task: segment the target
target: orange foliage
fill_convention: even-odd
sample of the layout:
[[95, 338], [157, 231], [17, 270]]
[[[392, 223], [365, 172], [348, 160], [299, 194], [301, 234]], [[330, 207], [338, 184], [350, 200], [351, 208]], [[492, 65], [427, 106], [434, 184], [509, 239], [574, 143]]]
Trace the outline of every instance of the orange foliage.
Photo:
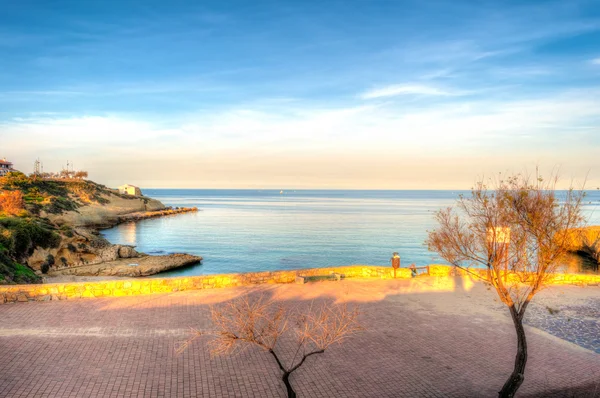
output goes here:
[[20, 213], [24, 208], [24, 204], [23, 193], [18, 190], [14, 191], [6, 191], [0, 192], [0, 212], [10, 215], [16, 215]]

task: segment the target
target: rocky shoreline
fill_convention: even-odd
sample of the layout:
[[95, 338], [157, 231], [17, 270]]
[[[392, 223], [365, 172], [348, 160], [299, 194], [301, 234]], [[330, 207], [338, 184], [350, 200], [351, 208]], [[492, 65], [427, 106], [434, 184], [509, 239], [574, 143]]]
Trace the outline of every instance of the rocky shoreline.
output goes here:
[[198, 208], [194, 207], [190, 208], [180, 207], [172, 208], [170, 207], [165, 209], [161, 210], [138, 212], [132, 213], [120, 216], [117, 218], [117, 222], [113, 225], [111, 227], [121, 223], [130, 222], [135, 222], [147, 219], [162, 217], [173, 215], [181, 214], [185, 213], [198, 212]]
[[177, 208], [167, 207], [157, 200], [145, 197], [124, 198], [119, 196], [107, 195], [107, 203], [86, 205], [75, 211], [64, 212], [58, 215], [47, 215], [55, 225], [60, 225], [61, 235], [60, 245], [53, 248], [36, 248], [27, 260], [27, 265], [47, 280], [66, 277], [77, 279], [84, 277], [140, 277], [152, 275], [169, 270], [201, 263], [203, 257], [180, 253], [156, 256], [137, 252], [133, 246], [112, 244], [99, 234], [99, 230], [114, 227], [118, 224], [199, 211], [196, 207], [190, 208]]
[[75, 267], [70, 267], [49, 272], [47, 277], [72, 276], [106, 276], [129, 277], [136, 277], [147, 276], [174, 269], [197, 264], [201, 262], [202, 257], [186, 254], [177, 253], [161, 256], [153, 256], [142, 254], [137, 257], [121, 258], [116, 260], [90, 265], [86, 265]]

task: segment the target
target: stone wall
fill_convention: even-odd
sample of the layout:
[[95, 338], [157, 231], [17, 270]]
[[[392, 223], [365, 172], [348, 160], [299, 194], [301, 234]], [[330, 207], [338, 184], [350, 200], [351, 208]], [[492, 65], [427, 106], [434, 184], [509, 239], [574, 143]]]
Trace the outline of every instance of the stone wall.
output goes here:
[[[46, 284], [38, 285], [10, 285], [0, 286], [0, 303], [15, 302], [62, 300], [74, 298], [109, 297], [172, 292], [259, 284], [280, 283], [294, 283], [297, 276], [311, 276], [328, 275], [334, 273], [343, 274], [345, 278], [393, 279], [393, 269], [389, 267], [358, 265], [341, 267], [306, 269], [300, 270], [210, 275], [187, 277], [165, 278], [145, 278], [114, 280], [94, 282]], [[554, 283], [583, 285], [600, 283], [600, 275], [561, 274], [554, 276]], [[429, 273], [430, 277], [447, 278], [456, 274], [456, 270], [452, 267], [441, 265], [429, 265]], [[411, 277], [409, 268], [402, 268], [397, 270], [397, 278], [406, 279]]]
[[[600, 285], [600, 274], [578, 274], [558, 273], [548, 275], [548, 283], [555, 285], [567, 284], [584, 286], [587, 285]], [[485, 278], [488, 270], [471, 268], [469, 272], [446, 265], [429, 265], [429, 275], [435, 277], [463, 276], [468, 276], [469, 273]], [[515, 282], [520, 278], [520, 277], [514, 274], [507, 277]]]
[[[119, 296], [159, 293], [249, 285], [258, 284], [281, 283], [294, 283], [297, 276], [307, 276], [328, 275], [334, 273], [343, 274], [345, 278], [369, 278], [388, 279], [393, 278], [393, 271], [392, 267], [364, 266], [354, 266], [266, 272], [208, 275], [188, 277], [160, 278], [145, 278], [113, 280], [94, 282], [48, 284], [36, 285], [10, 285], [0, 286], [0, 303], [20, 301], [38, 301], [61, 300], [72, 298]], [[410, 278], [410, 271], [406, 269], [398, 269], [397, 278]]]

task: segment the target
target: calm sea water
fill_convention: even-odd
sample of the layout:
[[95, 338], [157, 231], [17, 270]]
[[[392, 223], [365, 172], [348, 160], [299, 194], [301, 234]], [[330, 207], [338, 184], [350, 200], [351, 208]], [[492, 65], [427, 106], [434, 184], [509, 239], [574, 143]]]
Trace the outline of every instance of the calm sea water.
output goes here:
[[[168, 276], [175, 276], [323, 267], [356, 264], [388, 265], [392, 252], [399, 251], [404, 266], [413, 262], [422, 265], [443, 261], [424, 247], [427, 231], [435, 227], [433, 215], [437, 210], [454, 204], [461, 191], [388, 191], [292, 190], [283, 192], [272, 190], [215, 190], [145, 189], [143, 194], [157, 199], [169, 206], [199, 207], [200, 212], [146, 220], [135, 223], [126, 223], [102, 232], [110, 242], [137, 246], [137, 250], [150, 254], [182, 252], [203, 256], [204, 260], [201, 265], [168, 272]], [[591, 224], [600, 224], [600, 192], [594, 191], [588, 194], [584, 210]]]

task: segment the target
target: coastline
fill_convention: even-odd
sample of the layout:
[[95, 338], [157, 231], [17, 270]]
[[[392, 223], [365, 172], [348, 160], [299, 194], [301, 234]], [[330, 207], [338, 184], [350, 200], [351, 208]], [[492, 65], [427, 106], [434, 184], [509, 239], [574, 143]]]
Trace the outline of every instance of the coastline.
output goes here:
[[111, 228], [120, 224], [199, 211], [196, 207], [170, 207], [155, 199], [144, 196], [127, 196], [110, 192], [105, 192], [101, 201], [89, 203], [73, 211], [65, 211], [58, 214], [40, 214], [58, 227], [60, 234], [60, 243], [54, 248], [35, 248], [25, 263], [48, 283], [56, 278], [63, 278], [89, 280], [104, 280], [119, 277], [143, 277], [201, 262], [203, 257], [182, 253], [174, 253], [166, 255], [155, 256], [136, 251], [134, 246], [112, 244], [100, 234], [99, 230]]
[[[386, 264], [381, 258], [381, 252], [358, 256], [346, 255], [337, 249], [340, 243], [352, 242], [357, 232], [353, 227], [364, 218], [364, 212], [378, 214], [382, 204], [361, 201], [362, 195], [345, 202], [341, 214], [361, 214], [360, 218], [346, 217], [347, 222], [334, 226], [338, 246], [329, 251], [319, 246], [319, 234], [309, 233], [291, 234], [287, 231], [313, 231], [311, 223], [296, 222], [304, 219], [296, 214], [311, 214], [312, 208], [304, 205], [303, 198], [296, 200], [286, 197], [285, 204], [294, 207], [295, 212], [275, 213], [281, 216], [275, 224], [268, 222], [255, 222], [256, 218], [236, 217], [247, 210], [248, 205], [261, 204], [253, 214], [262, 216], [263, 202], [281, 204], [280, 195], [271, 201], [260, 193], [238, 202], [228, 196], [220, 202], [220, 193], [214, 201], [196, 200], [197, 195], [176, 197], [150, 192], [155, 197], [124, 195], [92, 182], [53, 181], [47, 182], [42, 180], [33, 185], [45, 200], [36, 210], [31, 199], [27, 203], [29, 221], [37, 223], [48, 229], [53, 238], [61, 238], [58, 246], [38, 244], [24, 257], [13, 259], [36, 270], [37, 277], [80, 276], [84, 278], [95, 276], [113, 277], [116, 271], [105, 269], [104, 265], [125, 266], [125, 276], [135, 277], [147, 274], [132, 266], [147, 256], [126, 243], [138, 244], [159, 262], [161, 257], [153, 255], [178, 252], [201, 254], [210, 253], [210, 260], [202, 267], [191, 267], [174, 272], [168, 272], [166, 277], [191, 276], [196, 272], [202, 274], [216, 274], [238, 272], [255, 272], [259, 270], [282, 270], [309, 267], [329, 267], [341, 264]], [[105, 235], [98, 231], [124, 223], [132, 225], [123, 228], [131, 234], [137, 228], [132, 223], [142, 220], [198, 211], [195, 207], [198, 203], [208, 203], [207, 207], [228, 208], [227, 213], [208, 211], [203, 214], [202, 222], [195, 216], [187, 216], [178, 221], [151, 223], [152, 228], [138, 228], [133, 240], [115, 238], [112, 231]], [[394, 247], [402, 236], [419, 236], [415, 228], [402, 227], [402, 234], [391, 233], [402, 217], [386, 217], [385, 223], [370, 222], [369, 226], [381, 239], [380, 247]], [[238, 240], [250, 261], [238, 265], [236, 257], [227, 252], [238, 245], [221, 246], [217, 256], [213, 246], [208, 246], [197, 253], [193, 243], [220, 241], [219, 233], [228, 239]], [[51, 192], [59, 206], [53, 206], [44, 192], [45, 184], [56, 190], [56, 183], [66, 192]], [[424, 264], [413, 250], [407, 250], [402, 256], [419, 265]], [[152, 253], [153, 245], [144, 244], [144, 237], [160, 241], [161, 253]], [[336, 194], [332, 199], [310, 199], [311, 206], [315, 201], [320, 205], [336, 205]], [[284, 237], [279, 246], [270, 247], [271, 242], [262, 238], [263, 234], [267, 237]], [[161, 200], [189, 207], [173, 208], [165, 206]], [[41, 271], [50, 256], [53, 260], [45, 274]], [[234, 220], [233, 229], [221, 227]], [[175, 267], [153, 270], [152, 275]], [[351, 253], [365, 248], [346, 250]], [[37, 283], [33, 280], [22, 283]], [[86, 195], [80, 193], [84, 187]], [[16, 282], [9, 279], [7, 284]], [[349, 208], [356, 211], [348, 213]]]

